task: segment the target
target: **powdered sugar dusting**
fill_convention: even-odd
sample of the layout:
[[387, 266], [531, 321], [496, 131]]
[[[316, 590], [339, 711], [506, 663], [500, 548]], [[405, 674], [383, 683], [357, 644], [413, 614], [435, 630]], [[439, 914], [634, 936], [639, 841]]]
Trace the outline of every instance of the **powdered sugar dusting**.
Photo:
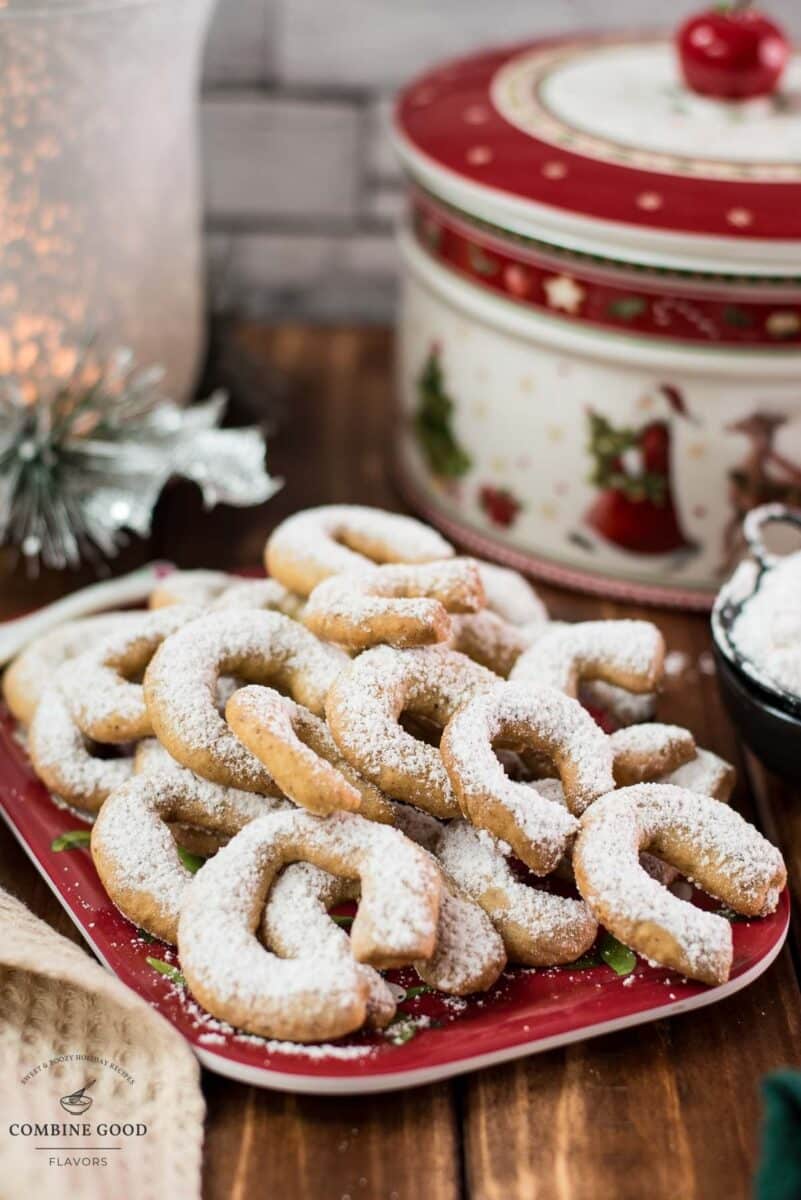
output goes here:
[[660, 782], [672, 784], [688, 790], [710, 796], [722, 802], [728, 802], [736, 780], [735, 768], [725, 760], [707, 750], [698, 748], [693, 759], [661, 777]]
[[[542, 751], [552, 757], [564, 780], [565, 766], [569, 764], [569, 783], [566, 787], [567, 801], [573, 811], [580, 812], [596, 797], [613, 789], [612, 752], [609, 740], [578, 702], [552, 688], [510, 683], [503, 683], [474, 697], [453, 718], [446, 734], [451, 773], [458, 782], [460, 794], [479, 798], [489, 795], [502, 799], [516, 810], [531, 807], [531, 790], [507, 778], [492, 746], [513, 728], [515, 736], [524, 739], [528, 748]], [[562, 836], [568, 831], [560, 824]]]
[[[322, 956], [330, 957], [334, 962], [353, 959], [350, 938], [328, 915], [328, 910], [336, 904], [356, 896], [359, 890], [352, 881], [342, 879], [308, 863], [293, 863], [281, 872], [271, 887], [262, 917], [261, 932], [264, 944], [282, 957], [315, 959]], [[396, 1006], [392, 992], [376, 969], [360, 963], [357, 969], [367, 989], [367, 1019], [369, 1023], [380, 1026], [387, 1024], [395, 1014]]]
[[182, 899], [191, 875], [182, 862], [167, 823], [183, 822], [196, 828], [230, 837], [250, 821], [272, 811], [273, 801], [233, 789], [215, 788], [179, 767], [162, 773], [140, 775], [110, 795], [103, 807], [93, 830], [92, 848], [95, 861], [110, 897], [138, 924], [151, 928], [146, 915], [130, 910], [131, 901], [143, 900], [145, 914], [155, 902], [160, 912], [160, 925], [152, 929], [159, 937], [172, 932], [168, 940], [174, 940]]
[[582, 819], [582, 829], [574, 851], [574, 866], [581, 891], [601, 920], [628, 945], [638, 939], [631, 932], [658, 926], [683, 950], [691, 975], [712, 980], [727, 975], [731, 956], [731, 928], [726, 920], [681, 902], [646, 873], [639, 863], [640, 850], [648, 850], [685, 870], [695, 882], [739, 911], [753, 914], [771, 911], [786, 877], [780, 853], [733, 810], [707, 797], [664, 784], [639, 784], [600, 799]]
[[77, 726], [70, 712], [62, 690], [65, 683], [69, 687], [72, 676], [69, 661], [59, 671], [40, 699], [30, 731], [29, 749], [35, 768], [48, 787], [80, 808], [96, 809], [106, 796], [129, 779], [133, 771], [133, 761], [127, 758], [98, 758], [91, 753], [91, 745]]
[[659, 682], [663, 668], [664, 644], [661, 633], [652, 623], [638, 620], [601, 620], [548, 628], [520, 658], [510, 674], [515, 682], [530, 682], [554, 687], [573, 696], [577, 694], [580, 679], [599, 679], [640, 692], [651, 691]]
[[247, 681], [284, 685], [302, 703], [318, 713], [322, 712], [325, 695], [338, 673], [348, 661], [342, 652], [317, 640], [308, 630], [277, 612], [233, 611], [205, 616], [166, 639], [152, 660], [145, 679], [146, 700], [156, 734], [186, 766], [193, 766], [197, 750], [209, 755], [248, 790], [271, 790], [272, 785], [266, 770], [232, 733], [216, 708], [217, 682], [222, 672]]
[[290, 587], [296, 587], [300, 577], [307, 577], [312, 583], [304, 589], [307, 594], [316, 583], [329, 576], [363, 568], [371, 563], [420, 563], [451, 557], [454, 549], [437, 532], [414, 519], [372, 508], [352, 505], [333, 505], [308, 509], [293, 515], [278, 526], [268, 541], [266, 554], [270, 573]]
[[[355, 945], [359, 925], [370, 928], [373, 940], [391, 956], [402, 956], [427, 939], [433, 943], [439, 906], [439, 877], [428, 856], [396, 831], [351, 814], [339, 813], [325, 819], [298, 812], [274, 814], [251, 823], [197, 875], [188, 892], [179, 927], [179, 944], [182, 966], [192, 986], [199, 987], [212, 1010], [237, 1011], [237, 1023], [306, 1041], [339, 1035], [361, 1024], [365, 1013], [354, 1013], [354, 996], [363, 995], [364, 985], [355, 962], [322, 958], [278, 959], [264, 950], [254, 936], [255, 924], [275, 871], [283, 862], [307, 861], [350, 878], [363, 877], [363, 900], [352, 931]], [[382, 872], [382, 863], [393, 862], [391, 879]]]
[[504, 620], [515, 626], [542, 626], [547, 620], [547, 610], [543, 602], [530, 583], [519, 572], [481, 560], [478, 564], [488, 608]]
[[569, 961], [579, 955], [594, 938], [595, 926], [583, 901], [562, 897], [527, 885], [516, 877], [507, 860], [511, 852], [509, 847], [485, 831], [476, 829], [463, 821], [453, 821], [444, 826], [438, 848], [438, 856], [448, 874], [478, 903], [484, 907], [502, 933], [514, 925], [515, 937], [505, 936], [507, 951], [519, 961], [531, 962], [533, 957], [539, 958], [546, 940], [553, 955], [551, 961]]
[[3, 681], [4, 692], [12, 714], [26, 724], [32, 719], [36, 704], [58, 668], [64, 663], [80, 654], [93, 641], [128, 625], [132, 617], [131, 613], [108, 613], [97, 616], [66, 623], [32, 642], [13, 662], [6, 671]]
[[442, 728], [461, 704], [478, 691], [498, 682], [497, 676], [462, 655], [438, 646], [403, 651], [381, 646], [362, 653], [336, 681], [329, 695], [326, 708], [329, 724], [342, 753], [358, 769], [390, 795], [428, 809], [435, 815], [455, 815], [458, 809], [439, 751], [409, 735], [397, 722], [402, 712], [410, 712], [427, 718]]
[[201, 610], [188, 606], [176, 605], [154, 611], [131, 614], [125, 625], [108, 633], [78, 656], [72, 664], [76, 686], [64, 689], [74, 719], [86, 733], [111, 741], [127, 741], [149, 723], [142, 687], [121, 672], [122, 665], [129, 662], [132, 674], [141, 673], [158, 647], [166, 637], [198, 616]]
[[415, 634], [432, 642], [442, 639], [449, 628], [446, 612], [474, 612], [484, 604], [484, 598], [478, 571], [472, 560], [457, 558], [420, 565], [391, 564], [330, 577], [319, 583], [311, 594], [303, 618], [310, 628], [324, 636], [355, 646], [384, 642], [406, 645]]

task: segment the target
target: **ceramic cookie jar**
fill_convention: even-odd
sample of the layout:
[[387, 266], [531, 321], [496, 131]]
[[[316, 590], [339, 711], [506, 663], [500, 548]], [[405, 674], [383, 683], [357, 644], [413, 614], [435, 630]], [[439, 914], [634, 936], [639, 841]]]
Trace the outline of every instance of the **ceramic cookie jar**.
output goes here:
[[466, 547], [547, 579], [604, 594], [706, 608], [739, 555], [741, 517], [757, 504], [801, 502], [801, 105], [801, 56], [791, 57], [779, 93], [732, 103], [687, 90], [670, 40], [619, 38], [553, 40], [475, 55], [435, 68], [403, 90], [395, 107], [395, 141], [409, 182], [409, 213], [401, 237], [403, 292], [398, 344], [401, 478], [415, 506]]

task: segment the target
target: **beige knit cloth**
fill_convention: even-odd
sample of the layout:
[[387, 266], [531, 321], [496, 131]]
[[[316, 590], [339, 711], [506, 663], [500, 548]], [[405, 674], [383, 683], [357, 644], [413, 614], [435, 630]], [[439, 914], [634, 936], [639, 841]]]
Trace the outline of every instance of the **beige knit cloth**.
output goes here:
[[[183, 1038], [144, 1001], [77, 947], [31, 914], [22, 904], [0, 889], [0, 1197], [4, 1200], [52, 1197], [73, 1200], [196, 1200], [200, 1195], [202, 1130], [204, 1114], [197, 1061]], [[10, 1125], [22, 1123], [90, 1122], [90, 1136], [11, 1136]], [[50, 1147], [122, 1147], [104, 1151], [81, 1151], [80, 1158], [105, 1158], [107, 1165], [55, 1165], [49, 1160], [77, 1155], [76, 1149], [53, 1152]], [[96, 1131], [99, 1123], [146, 1124], [147, 1134], [132, 1137]], [[72, 1115], [59, 1102], [86, 1085], [91, 1104], [82, 1114]], [[87, 1105], [80, 1097], [71, 1106]]]

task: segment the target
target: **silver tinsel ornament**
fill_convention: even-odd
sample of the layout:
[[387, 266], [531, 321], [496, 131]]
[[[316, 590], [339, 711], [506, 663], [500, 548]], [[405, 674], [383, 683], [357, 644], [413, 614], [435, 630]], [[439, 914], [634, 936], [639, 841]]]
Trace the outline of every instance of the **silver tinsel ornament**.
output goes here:
[[207, 509], [220, 502], [244, 507], [264, 502], [282, 485], [264, 469], [265, 441], [257, 428], [219, 429], [227, 399], [220, 391], [203, 402], [184, 410], [160, 393], [161, 368], [136, 369], [127, 351], [119, 351], [105, 362], [97, 362], [88, 350], [68, 380], [54, 385], [53, 395], [26, 402], [16, 379], [0, 380], [0, 544], [16, 545], [31, 566], [39, 562], [57, 569], [78, 565], [83, 558], [113, 557], [125, 542], [125, 530], [147, 537], [155, 504], [167, 480], [178, 475], [198, 483]]

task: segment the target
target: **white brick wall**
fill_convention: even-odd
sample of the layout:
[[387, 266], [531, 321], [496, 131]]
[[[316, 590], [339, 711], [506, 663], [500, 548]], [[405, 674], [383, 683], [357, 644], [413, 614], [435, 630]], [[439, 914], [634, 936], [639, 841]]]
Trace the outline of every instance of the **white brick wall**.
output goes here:
[[[705, 0], [677, 0], [662, 8], [641, 0], [390, 0], [219, 0], [207, 44], [201, 117], [204, 157], [210, 297], [214, 308], [272, 317], [305, 315], [312, 319], [389, 320], [393, 309], [395, 264], [391, 230], [401, 208], [398, 171], [387, 137], [391, 94], [398, 85], [433, 61], [483, 45], [568, 30], [675, 25], [688, 13], [705, 7]], [[801, 38], [800, 0], [762, 0], [762, 5]]]

